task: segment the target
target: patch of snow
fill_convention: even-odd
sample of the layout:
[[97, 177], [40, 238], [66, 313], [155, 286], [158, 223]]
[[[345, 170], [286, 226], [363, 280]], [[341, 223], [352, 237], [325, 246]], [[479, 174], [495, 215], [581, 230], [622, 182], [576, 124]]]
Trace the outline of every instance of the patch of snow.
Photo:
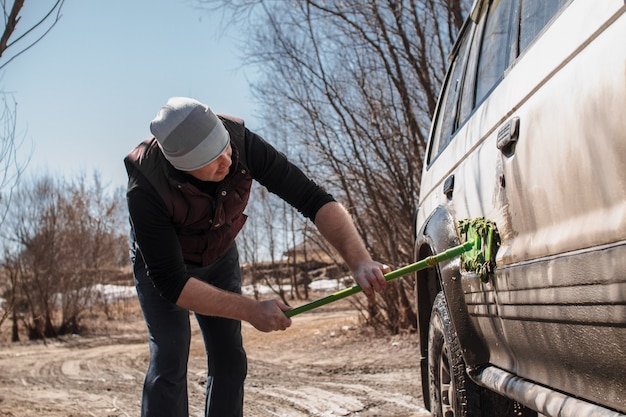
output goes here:
[[322, 279], [311, 282], [308, 287], [313, 290], [322, 291], [326, 291], [330, 292], [337, 291], [341, 290], [345, 288], [341, 283], [340, 280], [334, 279]]
[[[312, 282], [308, 285], [309, 289], [322, 292], [334, 292], [342, 290], [346, 288], [343, 283], [345, 279], [320, 279]], [[269, 286], [262, 284], [242, 286], [242, 292], [244, 295], [251, 296], [255, 295], [255, 287], [258, 294], [263, 295], [270, 295], [275, 293]], [[292, 288], [291, 285], [283, 285], [283, 290], [286, 292], [290, 292]]]
[[137, 296], [136, 290], [134, 286], [128, 286], [105, 284], [97, 284], [91, 288], [91, 291], [96, 294], [98, 299], [104, 301], [108, 303], [113, 303], [125, 299], [133, 298]]
[[[255, 292], [255, 287], [258, 294], [261, 295], [270, 295], [275, 293], [270, 287], [266, 285], [261, 284], [259, 285], [248, 285], [242, 287], [242, 294], [248, 296], [254, 296]], [[291, 285], [283, 285], [282, 287], [285, 292], [291, 292]]]

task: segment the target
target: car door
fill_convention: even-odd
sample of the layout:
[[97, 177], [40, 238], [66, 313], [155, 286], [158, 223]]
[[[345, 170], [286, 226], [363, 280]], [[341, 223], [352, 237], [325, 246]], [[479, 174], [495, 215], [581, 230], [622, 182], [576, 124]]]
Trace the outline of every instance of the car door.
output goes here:
[[626, 119], [621, 113], [626, 106], [625, 7], [623, 0], [589, 1], [498, 0], [478, 2], [472, 17], [475, 23], [463, 31], [452, 62], [433, 125], [420, 198], [420, 213], [433, 213], [441, 207], [455, 219], [485, 217], [497, 223], [501, 244], [497, 253], [495, 274], [485, 283], [469, 272], [461, 275], [463, 296], [473, 330], [484, 342], [489, 362], [514, 374], [622, 411], [626, 410], [625, 350], [626, 330]]
[[[626, 338], [626, 176], [626, 119], [616, 109], [626, 109], [626, 48], [618, 47], [626, 37], [625, 2], [614, 0], [599, 2], [572, 1], [531, 43], [512, 64], [500, 86], [514, 102], [508, 121], [498, 129], [502, 155], [502, 181], [501, 206], [506, 209], [498, 224], [504, 231], [497, 262], [499, 271], [496, 277], [496, 303], [506, 343], [513, 361], [506, 367], [516, 374], [564, 391], [623, 410], [626, 406], [626, 390], [623, 342]], [[524, 46], [525, 28], [533, 26], [532, 14], [523, 10], [537, 5], [522, 0], [519, 43]], [[508, 131], [507, 122], [515, 128]]]

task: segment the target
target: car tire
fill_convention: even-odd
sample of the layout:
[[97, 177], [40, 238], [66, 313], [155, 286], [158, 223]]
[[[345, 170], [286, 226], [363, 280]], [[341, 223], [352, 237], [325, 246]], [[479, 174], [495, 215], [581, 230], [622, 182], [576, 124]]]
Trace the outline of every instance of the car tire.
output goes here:
[[439, 292], [435, 299], [430, 320], [428, 344], [428, 370], [430, 390], [430, 411], [434, 417], [498, 417], [515, 416], [530, 417], [537, 416], [536, 412], [526, 408], [515, 402], [479, 386], [471, 380], [467, 374], [465, 365], [455, 331], [451, 322], [446, 301], [443, 292]]
[[476, 388], [465, 372], [465, 366], [457, 340], [456, 334], [452, 326], [443, 292], [439, 292], [435, 299], [430, 320], [428, 344], [428, 370], [430, 390], [430, 404], [433, 417], [455, 417], [476, 416], [481, 415], [467, 401], [467, 390]]

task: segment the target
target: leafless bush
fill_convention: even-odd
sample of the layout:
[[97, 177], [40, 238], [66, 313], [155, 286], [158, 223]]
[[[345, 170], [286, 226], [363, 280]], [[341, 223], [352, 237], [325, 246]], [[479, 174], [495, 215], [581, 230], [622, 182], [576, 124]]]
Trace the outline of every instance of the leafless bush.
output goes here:
[[72, 183], [46, 176], [27, 184], [22, 184], [10, 206], [2, 234], [5, 246], [3, 266], [11, 279], [4, 284], [12, 302], [14, 327], [20, 321], [31, 339], [54, 337], [60, 334], [80, 332], [81, 314], [96, 301], [94, 293], [90, 289], [96, 284], [105, 282], [111, 270], [119, 269], [126, 263], [127, 253], [126, 237], [123, 233], [123, 200], [120, 192], [107, 196], [96, 174], [92, 185], [88, 186], [84, 178]]

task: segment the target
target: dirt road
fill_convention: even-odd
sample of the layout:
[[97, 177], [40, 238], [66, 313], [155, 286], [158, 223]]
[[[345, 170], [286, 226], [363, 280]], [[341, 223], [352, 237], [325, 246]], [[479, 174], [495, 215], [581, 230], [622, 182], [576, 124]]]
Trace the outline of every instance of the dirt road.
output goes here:
[[[249, 373], [246, 385], [245, 415], [252, 417], [348, 416], [373, 417], [429, 417], [423, 406], [418, 378], [419, 368], [415, 335], [376, 338], [358, 329], [356, 313], [351, 309], [313, 311], [294, 317], [294, 325], [285, 332], [264, 334], [244, 323], [244, 338], [249, 360]], [[0, 417], [135, 416], [139, 414], [142, 381], [148, 358], [145, 327], [139, 314], [131, 314], [120, 321], [104, 323], [108, 336], [68, 337], [60, 341], [50, 341], [46, 346], [41, 343], [24, 343], [17, 345], [0, 344]], [[190, 412], [192, 416], [202, 416], [206, 367], [201, 338], [196, 329], [193, 338], [189, 372]]]

